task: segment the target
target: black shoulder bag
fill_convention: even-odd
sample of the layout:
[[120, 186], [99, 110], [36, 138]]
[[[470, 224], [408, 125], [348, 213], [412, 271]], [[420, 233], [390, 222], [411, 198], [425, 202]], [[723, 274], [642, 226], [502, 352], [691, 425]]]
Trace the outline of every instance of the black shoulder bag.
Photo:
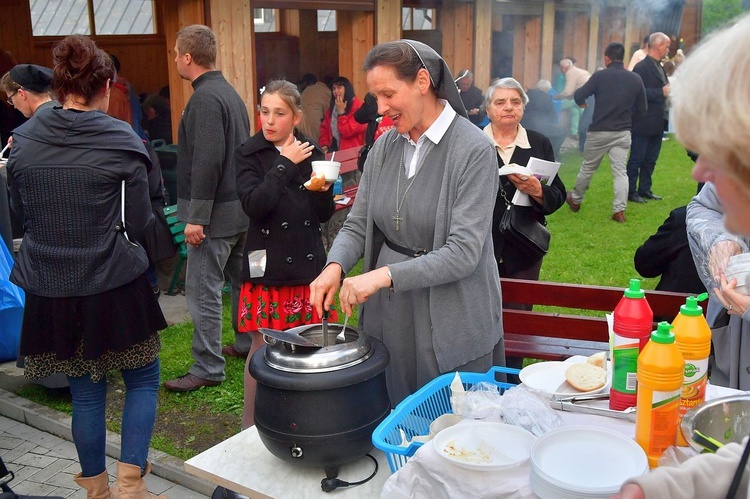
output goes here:
[[500, 185], [500, 192], [507, 206], [499, 223], [499, 232], [516, 247], [522, 249], [537, 260], [542, 259], [549, 249], [550, 235], [549, 230], [533, 216], [532, 207], [513, 205], [507, 197], [505, 191]]

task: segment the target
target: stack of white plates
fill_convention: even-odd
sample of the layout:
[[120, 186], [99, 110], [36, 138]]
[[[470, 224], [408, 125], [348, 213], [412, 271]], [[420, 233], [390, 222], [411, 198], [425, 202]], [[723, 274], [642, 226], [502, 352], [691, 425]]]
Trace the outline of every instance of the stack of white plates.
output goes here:
[[551, 431], [538, 438], [532, 447], [530, 458], [531, 463], [530, 484], [533, 491], [543, 499], [576, 499], [605, 498], [616, 494], [627, 479], [646, 473], [649, 469], [646, 454], [635, 441], [618, 432], [602, 428], [583, 426], [568, 426]]

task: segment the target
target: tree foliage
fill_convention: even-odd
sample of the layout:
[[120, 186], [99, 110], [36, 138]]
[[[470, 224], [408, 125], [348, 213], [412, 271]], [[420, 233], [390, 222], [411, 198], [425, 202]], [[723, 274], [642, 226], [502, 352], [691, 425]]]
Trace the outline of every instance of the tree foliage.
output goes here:
[[739, 0], [704, 0], [702, 8], [702, 34], [705, 35], [721, 27], [738, 16], [743, 12], [743, 8], [747, 9], [749, 6], [747, 1]]

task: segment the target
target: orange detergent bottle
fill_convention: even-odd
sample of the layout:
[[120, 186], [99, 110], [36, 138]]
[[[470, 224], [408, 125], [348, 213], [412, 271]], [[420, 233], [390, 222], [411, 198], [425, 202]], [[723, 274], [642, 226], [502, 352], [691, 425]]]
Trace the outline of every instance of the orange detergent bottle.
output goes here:
[[[685, 305], [680, 307], [680, 312], [672, 323], [676, 343], [685, 360], [684, 377], [681, 392], [680, 409], [679, 414], [681, 419], [688, 410], [705, 402], [708, 365], [711, 348], [711, 330], [698, 303], [708, 297], [707, 292], [695, 297], [687, 297]], [[679, 430], [677, 436], [677, 445], [688, 446], [687, 442]]]
[[668, 446], [675, 445], [678, 431], [680, 398], [685, 362], [675, 342], [675, 335], [670, 331], [672, 327], [668, 322], [661, 322], [652, 334], [651, 338], [638, 357], [637, 362], [637, 375], [638, 387], [637, 396], [635, 440], [644, 450], [648, 458], [649, 465], [652, 469], [658, 465], [658, 460]]

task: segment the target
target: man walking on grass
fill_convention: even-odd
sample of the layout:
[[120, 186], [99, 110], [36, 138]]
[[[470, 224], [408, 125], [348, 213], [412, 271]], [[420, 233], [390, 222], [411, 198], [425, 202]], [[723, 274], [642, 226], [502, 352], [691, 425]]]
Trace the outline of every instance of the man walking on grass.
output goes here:
[[633, 68], [633, 72], [641, 76], [646, 92], [648, 108], [646, 113], [633, 119], [631, 148], [627, 168], [629, 182], [628, 201], [644, 204], [647, 200], [661, 200], [662, 198], [652, 192], [652, 175], [661, 149], [666, 120], [666, 102], [670, 92], [669, 82], [661, 61], [669, 51], [670, 39], [665, 33], [657, 32], [649, 36], [647, 56]]
[[202, 387], [219, 385], [225, 378], [223, 353], [241, 357], [250, 347], [250, 335], [235, 335], [235, 345], [222, 349], [222, 290], [227, 276], [231, 284], [232, 324], [237, 332], [237, 310], [243, 249], [248, 220], [242, 209], [236, 189], [234, 149], [249, 137], [249, 122], [247, 109], [242, 99], [215, 67], [217, 51], [216, 35], [206, 26], [190, 25], [177, 34], [175, 63], [182, 78], [191, 81], [194, 91], [183, 112], [178, 134], [177, 164], [178, 180], [177, 190], [178, 216], [186, 224], [184, 232], [188, 250], [185, 290], [188, 306], [194, 325], [192, 344], [193, 364], [187, 374], [163, 383], [166, 388], [175, 391], [192, 391]]
[[605, 154], [609, 154], [614, 181], [614, 196], [612, 220], [624, 224], [628, 190], [628, 179], [626, 169], [627, 156], [631, 141], [630, 131], [633, 117], [645, 113], [647, 106], [645, 90], [640, 76], [626, 70], [623, 64], [624, 48], [622, 44], [615, 42], [608, 45], [605, 51], [604, 59], [607, 69], [594, 73], [585, 84], [574, 93], [575, 102], [581, 106], [589, 96], [595, 96], [596, 104], [591, 125], [584, 145], [583, 162], [579, 171], [573, 191], [569, 191], [566, 200], [571, 210], [575, 212], [579, 211], [586, 191]]

